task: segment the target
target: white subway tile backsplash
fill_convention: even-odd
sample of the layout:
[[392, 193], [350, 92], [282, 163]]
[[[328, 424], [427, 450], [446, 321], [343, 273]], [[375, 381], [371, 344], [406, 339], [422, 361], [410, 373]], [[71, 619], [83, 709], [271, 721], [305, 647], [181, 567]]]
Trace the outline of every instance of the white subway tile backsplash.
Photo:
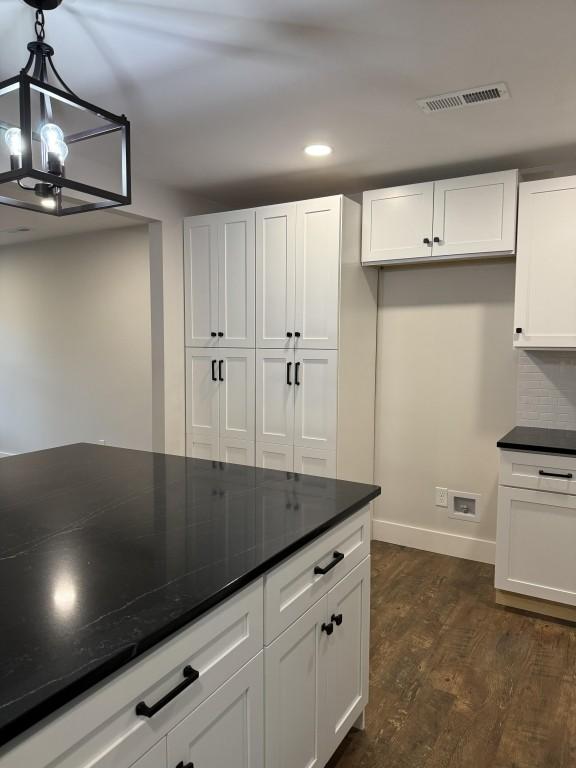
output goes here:
[[521, 426], [535, 426], [568, 429], [576, 429], [576, 351], [558, 352], [554, 351], [532, 352], [521, 351], [518, 360], [518, 389], [517, 424]]

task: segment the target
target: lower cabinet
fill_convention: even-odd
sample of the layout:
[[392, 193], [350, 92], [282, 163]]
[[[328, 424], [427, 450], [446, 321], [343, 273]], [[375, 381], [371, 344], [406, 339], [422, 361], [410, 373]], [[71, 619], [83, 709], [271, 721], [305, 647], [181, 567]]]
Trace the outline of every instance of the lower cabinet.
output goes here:
[[57, 713], [53, 719], [0, 754], [0, 768], [44, 766], [72, 768], [324, 768], [346, 733], [362, 714], [368, 699], [370, 558], [369, 553], [369, 511], [366, 507], [309, 544], [252, 584], [120, 672], [90, 694]]
[[255, 453], [255, 447], [253, 442], [215, 436], [199, 436], [192, 434], [186, 436], [186, 455], [191, 458], [245, 465], [254, 467]]
[[262, 734], [264, 730], [263, 684], [263, 653], [261, 652], [167, 735], [168, 768], [191, 766], [200, 768], [263, 768], [264, 763]]
[[369, 610], [370, 557], [367, 557], [265, 649], [266, 768], [323, 768], [350, 728], [362, 713], [368, 701]]
[[164, 738], [131, 766], [129, 768], [168, 768], [167, 757], [167, 746], [166, 739]]
[[336, 452], [305, 448], [290, 445], [274, 444], [260, 444], [256, 445], [256, 466], [263, 468], [326, 477], [336, 477]]
[[499, 493], [495, 580], [495, 588], [528, 596], [576, 606], [576, 495], [500, 486]]

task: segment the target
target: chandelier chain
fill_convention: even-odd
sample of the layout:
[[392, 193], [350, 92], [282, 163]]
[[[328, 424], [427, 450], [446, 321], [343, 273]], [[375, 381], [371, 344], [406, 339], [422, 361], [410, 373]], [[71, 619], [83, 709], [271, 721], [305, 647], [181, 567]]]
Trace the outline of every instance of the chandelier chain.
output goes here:
[[35, 16], [35, 31], [37, 36], [37, 40], [41, 42], [45, 40], [45, 22], [44, 13], [42, 9], [37, 9]]

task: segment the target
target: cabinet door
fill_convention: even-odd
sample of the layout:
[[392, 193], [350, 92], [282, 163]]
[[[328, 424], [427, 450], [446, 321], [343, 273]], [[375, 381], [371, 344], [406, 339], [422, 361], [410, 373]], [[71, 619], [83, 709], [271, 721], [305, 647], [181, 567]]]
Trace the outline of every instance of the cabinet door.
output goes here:
[[471, 254], [514, 254], [516, 245], [516, 223], [518, 176], [516, 170], [504, 172], [492, 173], [435, 182], [434, 197], [433, 255], [438, 257]]
[[328, 593], [327, 617], [334, 624], [334, 632], [327, 640], [325, 697], [322, 713], [323, 742], [331, 755], [363, 711], [368, 702], [369, 666], [370, 557], [367, 557]]
[[159, 743], [149, 750], [146, 754], [129, 768], [167, 768], [167, 746], [166, 739], [162, 739]]
[[341, 198], [337, 196], [297, 203], [296, 247], [295, 333], [300, 335], [296, 339], [296, 347], [315, 349], [336, 349], [338, 344], [339, 289], [340, 260]]
[[255, 350], [225, 349], [220, 348], [218, 352], [218, 369], [220, 409], [219, 422], [221, 436], [238, 440], [254, 441], [255, 422]]
[[499, 486], [495, 582], [497, 588], [539, 598], [576, 606], [576, 497], [571, 495]]
[[220, 337], [220, 346], [248, 348], [255, 346], [255, 214], [253, 210], [248, 210], [219, 214], [218, 241], [218, 257], [219, 313], [218, 332], [224, 335]]
[[198, 435], [193, 433], [186, 435], [186, 457], [214, 461], [220, 461], [220, 444], [218, 435]]
[[328, 451], [298, 447], [294, 447], [294, 471], [298, 473], [315, 476], [332, 478], [336, 477], [336, 455], [335, 451]]
[[265, 649], [266, 768], [321, 768], [328, 757], [321, 743], [320, 720], [324, 698], [323, 670], [327, 635], [321, 630], [326, 618], [326, 598], [322, 598]]
[[220, 461], [227, 463], [251, 466], [255, 466], [255, 446], [253, 442], [232, 439], [225, 437], [220, 437]]
[[520, 185], [518, 244], [516, 272], [515, 327], [517, 331], [514, 342], [516, 347], [533, 348], [576, 348], [576, 241], [573, 222], [576, 206], [576, 177], [570, 177], [524, 183]]
[[218, 251], [218, 215], [207, 215], [185, 219], [184, 224], [185, 282], [185, 327], [186, 345], [195, 347], [218, 346]]
[[292, 348], [294, 343], [295, 257], [296, 203], [259, 208], [256, 213], [256, 231], [257, 317], [256, 322], [257, 346], [263, 348]]
[[168, 734], [168, 763], [171, 768], [181, 763], [185, 765], [191, 763], [198, 768], [263, 768], [263, 738], [264, 726], [263, 693], [263, 653], [261, 652], [222, 686]]
[[216, 439], [219, 433], [219, 386], [217, 374], [218, 366], [218, 350], [187, 348], [186, 353], [186, 414], [187, 434], [193, 434], [198, 437]]
[[337, 352], [333, 350], [325, 351], [297, 351], [295, 357], [294, 387], [296, 392], [295, 399], [295, 411], [294, 444], [299, 447], [336, 451], [337, 415]]
[[363, 220], [362, 263], [379, 263], [429, 257], [432, 253], [432, 238], [434, 195], [434, 182], [428, 182], [407, 186], [376, 190], [365, 192], [363, 196]]
[[293, 471], [294, 465], [293, 457], [294, 451], [292, 445], [256, 444], [256, 466], [263, 468], [289, 472]]
[[256, 368], [256, 442], [289, 445], [293, 445], [294, 427], [294, 380], [295, 368], [293, 351], [273, 350], [258, 350]]

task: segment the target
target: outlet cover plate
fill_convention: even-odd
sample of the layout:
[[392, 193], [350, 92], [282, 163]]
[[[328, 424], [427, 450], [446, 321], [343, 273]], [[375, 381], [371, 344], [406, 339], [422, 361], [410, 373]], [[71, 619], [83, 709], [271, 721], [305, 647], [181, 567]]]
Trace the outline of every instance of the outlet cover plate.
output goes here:
[[448, 489], [441, 487], [436, 487], [435, 492], [435, 505], [439, 507], [448, 508]]

